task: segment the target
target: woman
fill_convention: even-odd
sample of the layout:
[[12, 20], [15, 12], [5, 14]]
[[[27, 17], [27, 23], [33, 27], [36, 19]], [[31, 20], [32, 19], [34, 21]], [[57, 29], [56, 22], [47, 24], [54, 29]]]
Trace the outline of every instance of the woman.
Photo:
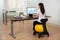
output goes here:
[[38, 24], [42, 23], [42, 21], [40, 20], [45, 19], [45, 11], [43, 3], [39, 3], [38, 6], [39, 8], [37, 13], [38, 19], [38, 20], [33, 22], [33, 30], [35, 30], [35, 25]]
[[[33, 31], [34, 29], [33, 35], [35, 35], [36, 34], [35, 27], [36, 24], [41, 24], [42, 22], [44, 31], [43, 33], [48, 35], [49, 37], [49, 34], [46, 28], [46, 23], [48, 20], [49, 19], [45, 18], [45, 11], [43, 3], [40, 3], [38, 4], [39, 8], [37, 13], [38, 19], [38, 20], [33, 22]], [[40, 36], [42, 34], [39, 34], [39, 38]]]

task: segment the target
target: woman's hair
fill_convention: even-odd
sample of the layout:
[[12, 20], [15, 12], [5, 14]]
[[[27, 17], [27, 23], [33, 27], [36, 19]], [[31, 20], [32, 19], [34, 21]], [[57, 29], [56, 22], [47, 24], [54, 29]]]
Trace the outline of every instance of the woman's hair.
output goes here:
[[40, 6], [41, 13], [44, 14], [45, 12], [44, 6], [43, 3], [39, 3], [38, 5]]

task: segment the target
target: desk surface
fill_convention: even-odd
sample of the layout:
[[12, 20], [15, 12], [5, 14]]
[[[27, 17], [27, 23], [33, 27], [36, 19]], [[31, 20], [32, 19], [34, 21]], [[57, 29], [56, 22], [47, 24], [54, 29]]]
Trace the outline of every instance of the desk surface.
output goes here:
[[[16, 16], [17, 17], [11, 16], [7, 17], [11, 20], [15, 21], [19, 21], [28, 20], [39, 19], [37, 18], [33, 18], [28, 16], [24, 17]], [[52, 16], [46, 16], [46, 18], [50, 18]]]
[[18, 17], [7, 17], [11, 20], [14, 21], [18, 21], [29, 20], [37, 19], [39, 18], [34, 18], [27, 16], [25, 18], [17, 16]]

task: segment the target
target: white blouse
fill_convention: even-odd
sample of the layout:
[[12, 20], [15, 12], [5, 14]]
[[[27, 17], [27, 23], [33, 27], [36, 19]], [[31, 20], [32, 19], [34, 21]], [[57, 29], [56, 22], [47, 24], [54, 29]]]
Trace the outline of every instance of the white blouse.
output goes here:
[[36, 21], [41, 22], [40, 20], [43, 19], [45, 19], [44, 15], [41, 13], [40, 9], [38, 9], [37, 14], [39, 14], [38, 20]]

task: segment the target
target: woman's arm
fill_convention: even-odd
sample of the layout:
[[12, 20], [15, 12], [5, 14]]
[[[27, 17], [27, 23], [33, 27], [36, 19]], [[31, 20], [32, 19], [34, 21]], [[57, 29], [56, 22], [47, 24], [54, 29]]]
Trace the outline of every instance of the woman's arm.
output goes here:
[[45, 12], [44, 14], [44, 18], [46, 16]]
[[33, 14], [33, 18], [38, 18], [39, 16], [39, 11], [41, 10], [38, 10], [36, 14]]

